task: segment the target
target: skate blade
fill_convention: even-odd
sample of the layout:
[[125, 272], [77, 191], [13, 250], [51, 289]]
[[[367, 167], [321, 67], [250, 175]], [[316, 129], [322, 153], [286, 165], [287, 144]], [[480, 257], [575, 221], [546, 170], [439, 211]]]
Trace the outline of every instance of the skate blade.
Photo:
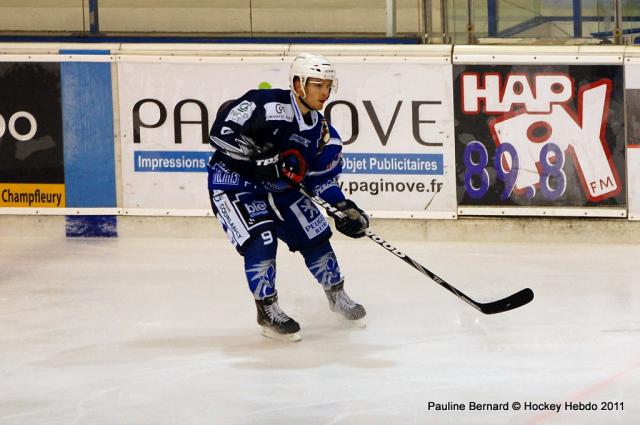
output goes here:
[[282, 334], [278, 333], [271, 329], [266, 327], [261, 327], [261, 335], [267, 338], [281, 341], [286, 342], [299, 342], [302, 338], [300, 331], [292, 334]]
[[342, 323], [345, 328], [354, 329], [363, 329], [367, 327], [367, 324], [365, 318], [358, 319], [352, 320], [346, 318], [339, 314], [338, 315], [340, 323]]

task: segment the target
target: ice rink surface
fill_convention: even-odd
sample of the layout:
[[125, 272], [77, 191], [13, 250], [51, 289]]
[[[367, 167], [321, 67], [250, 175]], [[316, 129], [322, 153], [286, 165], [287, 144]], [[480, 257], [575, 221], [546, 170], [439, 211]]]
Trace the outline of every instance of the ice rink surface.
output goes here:
[[[244, 279], [241, 260], [225, 239], [131, 238], [110, 239], [0, 238], [0, 424], [204, 425], [285, 425], [524, 424], [640, 424], [640, 284], [638, 280], [639, 246], [608, 244], [425, 242], [398, 240], [386, 236], [390, 242], [470, 296], [482, 302], [500, 298], [529, 286], [536, 292], [534, 302], [520, 309], [494, 316], [484, 316], [369, 240], [334, 240], [349, 294], [368, 308], [367, 329], [350, 329], [329, 311], [324, 294], [305, 269], [301, 258], [280, 245], [278, 272], [280, 305], [302, 325], [302, 342], [284, 343], [262, 338], [255, 320], [255, 308]], [[508, 410], [470, 410], [471, 403], [508, 403]], [[596, 404], [597, 411], [567, 411], [565, 403]], [[437, 410], [428, 403], [463, 405], [465, 410]], [[560, 411], [526, 409], [526, 402], [542, 407], [560, 403]], [[602, 402], [610, 402], [613, 409], [604, 412]], [[521, 410], [514, 410], [513, 402], [521, 402]]]

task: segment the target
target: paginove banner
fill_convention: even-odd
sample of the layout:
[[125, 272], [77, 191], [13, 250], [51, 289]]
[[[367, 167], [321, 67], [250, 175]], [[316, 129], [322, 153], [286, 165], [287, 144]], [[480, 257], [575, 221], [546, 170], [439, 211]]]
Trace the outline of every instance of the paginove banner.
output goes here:
[[65, 208], [65, 186], [60, 85], [60, 65], [56, 63], [45, 63], [25, 62], [17, 63], [0, 63], [0, 207]]
[[[342, 180], [343, 190], [365, 208], [374, 211], [395, 211], [399, 217], [413, 211], [418, 215], [432, 212], [449, 217], [455, 217], [455, 183], [451, 167], [453, 163], [453, 130], [451, 116], [451, 67], [443, 64], [407, 63], [400, 58], [394, 58], [383, 63], [368, 63], [359, 58], [335, 58], [340, 88], [325, 107], [325, 115], [339, 131], [344, 141], [345, 167]], [[120, 108], [123, 197], [124, 208], [159, 209], [210, 209], [206, 189], [205, 165], [212, 153], [208, 141], [208, 131], [219, 105], [254, 88], [287, 88], [291, 57], [284, 61], [279, 58], [244, 58], [242, 62], [226, 59], [220, 63], [178, 63], [118, 62]]]
[[460, 206], [586, 207], [625, 206], [625, 159], [623, 91], [623, 70], [621, 65], [494, 65], [454, 65], [454, 76], [458, 202]]
[[352, 198], [366, 210], [391, 212], [391, 216], [446, 218], [456, 218], [455, 181], [454, 177], [451, 64], [444, 61], [437, 63], [428, 58], [382, 58], [354, 63], [341, 58], [336, 64], [339, 77], [339, 91], [325, 107], [325, 114], [342, 136], [344, 147], [344, 171], [340, 182], [346, 196]]
[[128, 209], [165, 209], [176, 210], [187, 209], [210, 210], [206, 181], [206, 165], [212, 153], [208, 140], [208, 133], [218, 108], [224, 101], [238, 96], [250, 88], [256, 88], [261, 81], [282, 79], [282, 70], [264, 65], [175, 63], [119, 62], [117, 66], [118, 72], [123, 208]]

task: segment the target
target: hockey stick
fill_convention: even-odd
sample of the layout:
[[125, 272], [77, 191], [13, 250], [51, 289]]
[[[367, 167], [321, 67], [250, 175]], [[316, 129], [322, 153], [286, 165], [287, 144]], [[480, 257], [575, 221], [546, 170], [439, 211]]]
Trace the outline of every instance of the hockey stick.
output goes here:
[[[431, 279], [438, 284], [484, 314], [494, 314], [504, 312], [518, 308], [532, 301], [534, 297], [533, 291], [529, 288], [525, 288], [520, 291], [502, 299], [487, 303], [481, 303], [472, 299], [420, 264], [399, 250], [369, 229], [364, 234], [373, 241]], [[301, 185], [293, 182], [291, 184], [302, 193], [324, 208], [329, 215], [338, 219], [342, 219], [348, 217], [344, 213], [319, 197], [314, 195]]]

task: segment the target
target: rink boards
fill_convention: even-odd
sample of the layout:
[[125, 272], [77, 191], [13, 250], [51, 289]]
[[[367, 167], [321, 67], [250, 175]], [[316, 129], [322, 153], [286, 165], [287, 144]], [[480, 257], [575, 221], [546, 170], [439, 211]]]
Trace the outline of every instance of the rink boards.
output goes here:
[[117, 215], [211, 216], [206, 189], [206, 164], [211, 154], [207, 134], [220, 104], [253, 88], [288, 88], [288, 67], [298, 51], [320, 51], [332, 59], [338, 69], [339, 85], [323, 112], [344, 139], [344, 168], [341, 184], [346, 194], [378, 218], [456, 218], [460, 215], [606, 217], [636, 220], [640, 206], [640, 161], [637, 117], [640, 112], [640, 49], [631, 47], [390, 46], [198, 45], [42, 45], [0, 46], [0, 84], [7, 95], [0, 103], [0, 213], [81, 216], [107, 221], [106, 227], [115, 226]]

